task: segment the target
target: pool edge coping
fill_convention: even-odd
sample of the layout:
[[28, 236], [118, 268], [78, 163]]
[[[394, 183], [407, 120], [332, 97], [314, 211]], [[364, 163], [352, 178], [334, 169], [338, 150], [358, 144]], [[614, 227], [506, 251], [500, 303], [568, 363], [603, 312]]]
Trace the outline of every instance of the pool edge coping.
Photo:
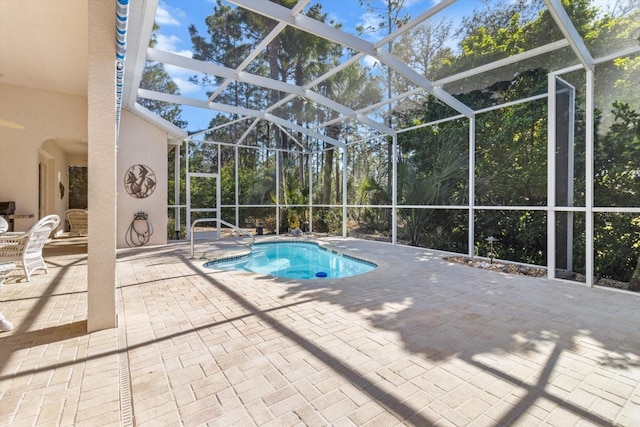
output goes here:
[[[360, 275], [371, 273], [381, 266], [380, 262], [377, 262], [370, 259], [349, 253], [349, 251], [334, 248], [333, 242], [318, 240], [322, 238], [302, 236], [298, 237], [286, 236], [274, 236], [265, 238], [255, 242], [251, 246], [256, 245], [274, 243], [295, 243], [314, 244], [323, 249], [331, 252], [337, 255], [368, 264], [375, 268], [371, 270]], [[252, 251], [250, 246], [247, 250], [238, 250], [236, 254], [227, 256], [223, 256], [206, 259], [200, 259], [201, 263], [198, 263], [201, 271], [209, 273], [226, 271], [225, 272], [245, 274], [255, 274], [259, 275], [261, 273], [242, 271], [216, 270], [206, 266], [206, 264], [211, 263], [229, 261], [248, 257]], [[316, 278], [302, 279], [286, 278], [273, 275], [268, 275], [274, 279], [288, 282], [298, 280], [311, 281], [320, 281], [327, 280], [327, 278]], [[348, 279], [354, 276], [346, 276], [348, 277], [331, 278], [328, 280], [339, 280]]]

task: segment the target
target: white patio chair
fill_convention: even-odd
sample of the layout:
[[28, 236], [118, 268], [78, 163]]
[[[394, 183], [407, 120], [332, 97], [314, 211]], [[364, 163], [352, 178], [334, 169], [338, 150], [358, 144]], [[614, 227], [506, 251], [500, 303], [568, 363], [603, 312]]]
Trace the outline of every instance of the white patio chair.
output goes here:
[[8, 223], [3, 216], [0, 216], [0, 233], [3, 233], [8, 231], [9, 224]]
[[[16, 266], [14, 263], [0, 263], [0, 288], [2, 288], [2, 284], [9, 274]], [[12, 323], [6, 319], [0, 311], [0, 332], [11, 331], [13, 327]], [[0, 226], [2, 225], [0, 222]]]
[[71, 235], [86, 235], [88, 230], [88, 211], [84, 209], [69, 209], [65, 211], [65, 217], [68, 222], [69, 220], [70, 230]]
[[61, 221], [58, 215], [49, 215], [39, 220], [31, 229], [26, 232], [21, 234], [13, 233], [9, 235], [0, 235], [0, 263], [14, 262], [21, 265], [24, 271], [27, 281], [30, 281], [30, 277], [33, 272], [38, 269], [44, 269], [48, 274], [48, 268], [42, 256], [42, 250], [52, 231], [56, 229]]
[[14, 263], [5, 262], [1, 262], [0, 265], [0, 288], [1, 288], [3, 284], [5, 279], [7, 278], [10, 273], [16, 266]]

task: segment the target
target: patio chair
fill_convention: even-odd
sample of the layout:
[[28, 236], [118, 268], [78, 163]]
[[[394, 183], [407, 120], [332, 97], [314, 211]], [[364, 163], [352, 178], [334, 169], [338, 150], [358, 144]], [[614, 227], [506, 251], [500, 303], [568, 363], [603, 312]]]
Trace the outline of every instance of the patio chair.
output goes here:
[[0, 216], [0, 233], [3, 233], [8, 231], [9, 224], [8, 223], [3, 216]]
[[0, 288], [1, 288], [3, 284], [5, 279], [9, 276], [10, 272], [17, 266], [13, 263], [5, 262], [1, 262], [3, 263], [0, 263]]
[[[0, 289], [4, 281], [8, 276], [11, 271], [15, 268], [15, 263], [0, 263]], [[0, 311], [0, 332], [11, 331], [13, 327], [12, 323], [6, 319]]]
[[85, 209], [69, 209], [65, 211], [65, 219], [69, 222], [70, 228], [70, 233], [73, 235], [86, 235], [88, 231], [88, 211]]
[[30, 229], [26, 232], [20, 234], [16, 233], [10, 233], [10, 235], [0, 235], [0, 263], [14, 262], [22, 265], [27, 281], [30, 281], [30, 277], [33, 272], [38, 269], [44, 269], [48, 274], [48, 268], [42, 256], [42, 250], [51, 233], [57, 228], [60, 222], [59, 216], [55, 215], [50, 215], [41, 219]]

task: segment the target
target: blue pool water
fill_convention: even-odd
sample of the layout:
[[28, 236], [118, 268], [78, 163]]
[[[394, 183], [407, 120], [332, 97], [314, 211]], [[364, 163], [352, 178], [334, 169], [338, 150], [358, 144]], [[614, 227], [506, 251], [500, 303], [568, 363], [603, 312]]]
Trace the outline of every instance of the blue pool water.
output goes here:
[[255, 243], [252, 247], [252, 252], [248, 255], [232, 259], [226, 259], [208, 262], [204, 266], [208, 268], [223, 270], [244, 271], [270, 275], [283, 278], [299, 279], [341, 278], [365, 273], [376, 268], [375, 264], [329, 250], [311, 242], [267, 242], [265, 243]]

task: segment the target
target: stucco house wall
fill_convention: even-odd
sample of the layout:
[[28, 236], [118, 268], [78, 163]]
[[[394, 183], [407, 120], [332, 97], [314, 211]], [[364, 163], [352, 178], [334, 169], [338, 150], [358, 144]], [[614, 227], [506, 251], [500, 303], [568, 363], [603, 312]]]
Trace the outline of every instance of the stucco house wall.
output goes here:
[[[68, 166], [88, 166], [87, 156], [74, 153], [66, 153], [60, 145], [61, 141], [87, 144], [87, 97], [31, 89], [9, 85], [0, 85], [0, 117], [21, 125], [23, 130], [0, 126], [0, 201], [16, 201], [17, 213], [34, 214], [33, 218], [16, 219], [15, 224], [16, 231], [25, 231], [37, 221], [39, 216], [39, 163], [43, 164], [43, 169], [47, 179], [47, 185], [42, 192], [48, 208], [42, 215], [55, 213], [61, 217], [60, 231], [64, 231], [64, 212], [68, 205]], [[117, 247], [127, 247], [125, 235], [135, 212], [143, 211], [148, 213], [154, 232], [148, 244], [167, 244], [166, 224], [167, 220], [166, 196], [167, 192], [167, 133], [146, 121], [126, 111], [122, 111], [118, 152]], [[133, 198], [127, 193], [124, 183], [126, 171], [135, 164], [144, 164], [152, 169], [156, 177], [156, 188], [149, 197], [142, 199]], [[65, 188], [62, 192], [60, 184]]]
[[0, 126], [0, 201], [16, 201], [16, 213], [34, 214], [34, 218], [17, 220], [15, 225], [17, 231], [24, 231], [38, 220], [39, 177], [38, 166], [41, 160], [47, 164], [47, 175], [51, 180], [46, 188], [47, 210], [43, 215], [55, 213], [63, 217], [66, 199], [60, 199], [58, 179], [68, 189], [68, 178], [66, 174], [68, 163], [65, 153], [57, 147], [56, 140], [87, 141], [87, 102], [86, 97], [0, 84], [0, 118], [22, 125], [23, 129]]
[[[167, 243], [167, 133], [129, 112], [123, 110], [121, 116], [119, 139], [118, 144], [117, 187], [117, 248], [128, 247], [126, 238], [129, 228], [134, 220], [134, 213], [141, 212], [148, 214], [148, 221], [154, 231], [145, 245], [163, 245]], [[133, 166], [132, 173], [137, 174], [140, 169], [135, 165], [143, 165], [152, 171], [155, 176], [155, 189], [148, 197], [136, 198], [129, 194], [125, 183], [128, 177], [127, 173]], [[141, 220], [137, 220], [134, 225], [136, 230], [143, 233], [147, 230], [147, 224]], [[130, 240], [135, 245], [144, 240], [139, 240], [137, 236], [129, 234]]]

